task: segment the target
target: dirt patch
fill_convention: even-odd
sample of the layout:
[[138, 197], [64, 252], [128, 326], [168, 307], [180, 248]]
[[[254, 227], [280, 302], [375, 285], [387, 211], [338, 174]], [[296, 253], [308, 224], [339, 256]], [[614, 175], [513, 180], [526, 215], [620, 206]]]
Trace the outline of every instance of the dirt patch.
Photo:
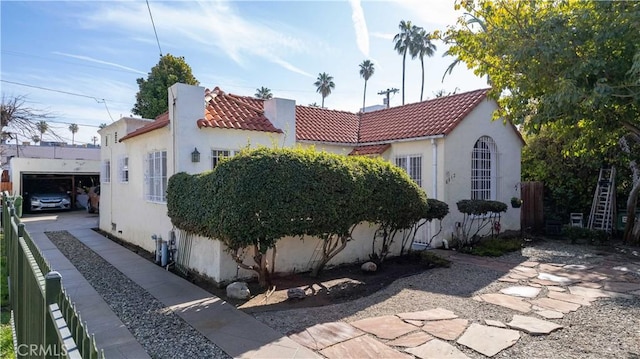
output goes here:
[[[209, 292], [248, 313], [309, 307], [314, 307], [346, 302], [370, 295], [384, 288], [397, 279], [419, 273], [428, 269], [418, 255], [406, 255], [402, 257], [389, 258], [374, 272], [363, 272], [360, 264], [338, 266], [325, 270], [316, 278], [311, 277], [308, 272], [276, 277], [272, 280], [275, 290], [266, 290], [262, 288], [254, 281], [247, 283], [253, 296], [247, 301], [227, 298], [225, 289], [217, 287], [213, 282], [193, 274], [184, 274], [174, 270], [170, 271], [188, 280]], [[97, 232], [148, 260], [154, 263], [155, 255], [139, 247], [126, 242], [108, 233], [95, 229]], [[304, 290], [307, 296], [303, 299], [288, 299], [287, 292], [291, 288], [300, 288]]]

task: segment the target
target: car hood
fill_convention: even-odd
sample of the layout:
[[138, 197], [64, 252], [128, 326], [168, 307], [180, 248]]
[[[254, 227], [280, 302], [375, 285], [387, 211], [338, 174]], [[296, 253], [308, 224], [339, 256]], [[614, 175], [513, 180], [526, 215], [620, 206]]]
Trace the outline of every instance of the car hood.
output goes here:
[[70, 197], [66, 194], [56, 193], [35, 193], [30, 195], [31, 198], [54, 198], [67, 199]]

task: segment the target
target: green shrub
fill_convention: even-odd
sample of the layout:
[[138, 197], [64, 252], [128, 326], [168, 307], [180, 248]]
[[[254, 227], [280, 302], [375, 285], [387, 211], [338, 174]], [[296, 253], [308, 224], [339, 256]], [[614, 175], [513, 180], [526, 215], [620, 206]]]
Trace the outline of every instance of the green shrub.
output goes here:
[[[278, 149], [260, 148], [246, 151], [220, 163], [214, 170], [195, 175], [180, 173], [170, 177], [167, 192], [167, 209], [173, 225], [186, 232], [222, 240], [240, 267], [256, 271], [262, 284], [269, 275], [265, 254], [281, 237], [306, 235], [320, 237], [325, 241], [319, 262], [312, 273], [317, 274], [328, 261], [346, 246], [351, 237], [351, 231], [359, 223], [367, 221], [384, 226], [389, 232], [408, 227], [425, 216], [428, 207], [425, 193], [410, 178], [406, 172], [384, 160], [361, 157], [349, 157], [306, 149]], [[245, 247], [253, 247], [255, 265], [244, 264], [243, 257]], [[384, 243], [383, 249], [387, 249], [389, 243]]]
[[516, 238], [504, 239], [494, 238], [490, 238], [481, 241], [476, 245], [472, 247], [468, 247], [469, 249], [465, 251], [476, 256], [498, 257], [510, 252], [516, 251], [522, 249], [522, 240]]
[[426, 266], [430, 268], [439, 267], [450, 267], [451, 261], [436, 254], [430, 251], [425, 250], [420, 252], [420, 259], [422, 263]]
[[609, 235], [606, 231], [598, 230], [594, 230], [587, 228], [567, 225], [562, 228], [561, 234], [565, 237], [570, 240], [573, 245], [579, 242], [577, 241], [583, 240], [591, 244], [603, 244], [609, 239]]

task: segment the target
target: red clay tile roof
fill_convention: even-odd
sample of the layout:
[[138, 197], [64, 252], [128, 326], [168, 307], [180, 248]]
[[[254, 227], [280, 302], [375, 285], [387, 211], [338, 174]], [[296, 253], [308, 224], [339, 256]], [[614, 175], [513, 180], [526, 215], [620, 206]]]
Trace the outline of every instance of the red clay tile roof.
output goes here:
[[204, 118], [197, 121], [198, 128], [207, 127], [211, 127], [259, 131], [264, 132], [282, 133], [282, 129], [277, 129], [267, 118], [264, 114], [263, 105], [260, 100], [253, 101], [252, 98], [226, 94], [217, 87], [212, 91], [207, 89], [204, 95], [213, 97], [207, 104], [205, 109]]
[[129, 133], [123, 137], [119, 139], [119, 143], [127, 139], [141, 135], [166, 126], [169, 124], [169, 116], [168, 111], [157, 116], [155, 120]]
[[402, 106], [361, 114], [361, 120], [359, 136], [359, 143], [384, 141], [449, 134], [468, 113], [485, 98], [490, 89], [481, 89], [473, 91]]
[[351, 155], [380, 155], [384, 153], [385, 151], [391, 147], [391, 144], [383, 144], [379, 145], [359, 146], [355, 148], [348, 154]]
[[358, 115], [351, 112], [324, 109], [316, 107], [300, 106], [296, 106], [295, 116], [296, 118], [296, 140], [302, 140], [343, 143], [358, 143], [358, 126], [359, 122]]
[[[353, 114], [355, 113], [305, 106], [296, 106], [295, 116], [296, 126], [296, 140], [356, 144], [361, 144], [449, 134], [466, 115], [485, 98], [490, 89], [481, 89], [464, 93], [372, 112]], [[197, 120], [198, 128], [212, 127], [282, 133], [281, 129], [276, 128], [264, 115], [264, 100], [251, 97], [227, 94], [217, 87], [213, 90], [205, 90], [205, 96], [212, 96], [205, 108], [204, 118]], [[167, 126], [169, 121], [168, 112], [157, 117], [156, 120], [124, 136], [120, 141]], [[363, 146], [355, 149], [351, 154], [380, 154], [386, 149]]]

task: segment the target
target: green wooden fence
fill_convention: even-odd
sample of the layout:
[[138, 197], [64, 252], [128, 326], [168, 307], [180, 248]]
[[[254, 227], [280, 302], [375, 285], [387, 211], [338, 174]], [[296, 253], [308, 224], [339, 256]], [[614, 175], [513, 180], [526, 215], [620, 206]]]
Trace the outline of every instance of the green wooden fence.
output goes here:
[[35, 244], [19, 219], [15, 214], [13, 199], [5, 191], [3, 195], [2, 226], [6, 246], [9, 281], [9, 295], [13, 317], [15, 354], [19, 358], [104, 358], [104, 352], [97, 349], [94, 336], [90, 335], [70, 299], [61, 284], [61, 275], [54, 271]]

